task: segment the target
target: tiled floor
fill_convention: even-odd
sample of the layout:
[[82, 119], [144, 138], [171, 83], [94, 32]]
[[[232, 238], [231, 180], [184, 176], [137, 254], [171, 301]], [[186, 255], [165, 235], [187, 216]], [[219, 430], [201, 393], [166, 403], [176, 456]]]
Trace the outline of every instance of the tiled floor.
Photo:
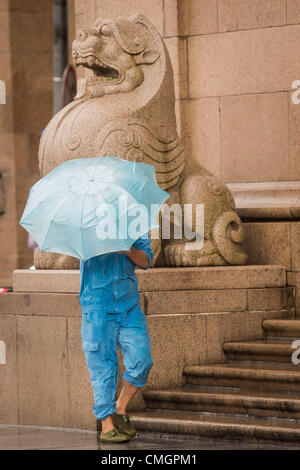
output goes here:
[[192, 441], [185, 439], [168, 438], [164, 436], [160, 437], [147, 434], [141, 434], [131, 441], [123, 444], [106, 444], [98, 443], [95, 432], [73, 430], [67, 429], [46, 428], [23, 426], [16, 426], [0, 425], [0, 450], [39, 450], [88, 450], [147, 450], [149, 449], [168, 450], [237, 450], [245, 449], [253, 450], [257, 449], [261, 450], [270, 449], [300, 449], [300, 446], [278, 445], [251, 443], [234, 442], [197, 439]]

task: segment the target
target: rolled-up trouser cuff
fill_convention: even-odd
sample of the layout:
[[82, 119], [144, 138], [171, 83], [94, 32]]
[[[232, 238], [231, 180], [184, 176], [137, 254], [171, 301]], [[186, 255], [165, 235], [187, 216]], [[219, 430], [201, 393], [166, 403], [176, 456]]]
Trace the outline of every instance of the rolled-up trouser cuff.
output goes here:
[[97, 420], [103, 420], [107, 417], [117, 412], [116, 405], [114, 402], [111, 407], [111, 408], [106, 407], [103, 409], [104, 407], [102, 406], [98, 406], [94, 405], [93, 407], [93, 411], [94, 415]]
[[124, 371], [122, 375], [124, 379], [132, 385], [136, 387], [144, 387], [146, 385], [147, 379], [142, 381], [131, 377], [131, 375], [130, 377], [126, 371]]

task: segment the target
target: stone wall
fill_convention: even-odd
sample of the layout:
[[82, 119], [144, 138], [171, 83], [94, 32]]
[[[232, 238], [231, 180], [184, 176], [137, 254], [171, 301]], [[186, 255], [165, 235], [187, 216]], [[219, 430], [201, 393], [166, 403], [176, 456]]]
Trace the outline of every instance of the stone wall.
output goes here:
[[5, 198], [5, 214], [0, 217], [0, 286], [11, 285], [11, 272], [18, 267], [29, 267], [32, 262], [32, 252], [27, 245], [27, 234], [18, 224], [27, 198], [29, 189], [39, 177], [37, 156], [40, 135], [42, 128], [46, 126], [52, 115], [52, 0], [1, 0], [0, 5], [0, 79], [5, 81], [7, 89], [7, 103], [0, 105], [0, 171], [3, 175]]
[[246, 182], [296, 180], [300, 178], [299, 140], [297, 128], [300, 118], [300, 107], [291, 102], [292, 82], [300, 79], [300, 63], [298, 59], [300, 40], [300, 0], [75, 0], [76, 27], [90, 25], [97, 16], [109, 17], [139, 12], [148, 16], [164, 37], [171, 56], [175, 72], [178, 123], [192, 157], [200, 162], [225, 182]]
[[[292, 181], [300, 180], [300, 106], [292, 103], [293, 82], [300, 79], [300, 62], [297, 55], [300, 43], [300, 0], [75, 0], [76, 28], [90, 25], [97, 16], [107, 17], [132, 14], [138, 12], [148, 16], [164, 38], [174, 68], [177, 124], [187, 151], [188, 157], [199, 162], [230, 186], [235, 196], [237, 184], [241, 193], [246, 192], [240, 199], [238, 207], [253, 207], [253, 214], [244, 218], [246, 235], [243, 247], [249, 256], [249, 264], [281, 264], [287, 268], [289, 285], [295, 286], [296, 300], [296, 312], [300, 314], [300, 264], [299, 251], [300, 233], [299, 210], [300, 193], [297, 185], [293, 199], [289, 194], [292, 189]], [[260, 193], [262, 182], [272, 182], [272, 195]], [[258, 213], [257, 208], [272, 207], [265, 211], [266, 217], [257, 222]], [[254, 183], [249, 190], [247, 184]]]
[[6, 86], [6, 104], [0, 104], [0, 171], [2, 175], [0, 183], [4, 192], [4, 215], [0, 216], [0, 258], [1, 256], [0, 284], [6, 283], [8, 274], [17, 266], [16, 232], [15, 221], [15, 195], [12, 189], [15, 185], [14, 148], [13, 121], [12, 84], [13, 79], [10, 43], [10, 30], [9, 7], [9, 2], [1, 2], [0, 7], [0, 79], [4, 81]]
[[76, 34], [75, 27], [75, 0], [67, 0], [67, 10], [68, 30], [68, 62], [73, 65], [72, 52], [72, 43], [74, 39]]
[[251, 221], [244, 223], [245, 233], [245, 239], [241, 246], [247, 251], [250, 265], [279, 264], [283, 266], [287, 269], [287, 284], [294, 288], [294, 298], [295, 303], [294, 308], [296, 317], [300, 317], [300, 221]]

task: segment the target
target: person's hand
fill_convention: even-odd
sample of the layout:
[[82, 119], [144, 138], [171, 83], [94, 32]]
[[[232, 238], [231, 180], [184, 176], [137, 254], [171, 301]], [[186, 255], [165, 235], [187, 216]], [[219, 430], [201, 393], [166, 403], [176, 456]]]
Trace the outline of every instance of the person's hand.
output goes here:
[[137, 266], [141, 268], [145, 269], [148, 267], [149, 263], [148, 257], [147, 257], [146, 253], [141, 250], [136, 249], [132, 246], [130, 250], [131, 251], [119, 251], [118, 253], [127, 255], [132, 262]]
[[117, 253], [121, 254], [125, 254], [125, 255], [129, 256], [132, 252], [133, 247], [131, 247], [131, 250], [127, 251], [118, 251]]

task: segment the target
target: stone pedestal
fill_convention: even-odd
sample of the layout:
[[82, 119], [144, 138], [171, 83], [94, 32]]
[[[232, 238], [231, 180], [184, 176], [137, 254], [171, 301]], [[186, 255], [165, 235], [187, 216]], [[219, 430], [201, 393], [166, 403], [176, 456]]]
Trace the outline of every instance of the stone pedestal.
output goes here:
[[[93, 400], [92, 391], [81, 345], [80, 329], [81, 313], [78, 297], [79, 271], [22, 271], [14, 271], [14, 292], [0, 296], [0, 339], [7, 344], [6, 364], [0, 365], [0, 423], [72, 427], [84, 429], [94, 429], [94, 420], [91, 409]], [[164, 268], [138, 272], [142, 306], [146, 315], [151, 339], [154, 364], [146, 388], [150, 390], [179, 386], [183, 383], [183, 368], [188, 365], [222, 363], [226, 359], [222, 348], [223, 342], [262, 338], [262, 319], [289, 318], [293, 301], [291, 289], [287, 288], [285, 267], [280, 266], [247, 266], [243, 267], [187, 268]], [[137, 393], [131, 408], [141, 411], [145, 406], [141, 393]]]

